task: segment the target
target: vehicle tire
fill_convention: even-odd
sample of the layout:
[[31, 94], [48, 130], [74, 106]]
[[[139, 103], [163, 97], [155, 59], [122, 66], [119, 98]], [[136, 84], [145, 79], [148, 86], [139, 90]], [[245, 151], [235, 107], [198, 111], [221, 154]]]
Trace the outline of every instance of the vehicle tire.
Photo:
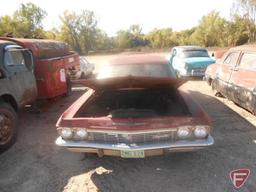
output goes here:
[[221, 97], [222, 97], [221, 93], [216, 89], [216, 81], [215, 80], [211, 80], [210, 83], [212, 91], [214, 96]]
[[176, 74], [177, 78], [181, 78], [180, 72], [176, 70]]
[[81, 79], [85, 79], [86, 77], [84, 72], [82, 72], [80, 78]]
[[65, 94], [66, 97], [70, 96], [72, 92], [72, 86], [70, 78], [68, 78], [66, 79], [67, 87], [67, 92]]
[[0, 102], [0, 153], [3, 152], [12, 146], [15, 142], [17, 134], [17, 123], [18, 119], [17, 114], [13, 108], [13, 107], [9, 105], [10, 104], [4, 102]]

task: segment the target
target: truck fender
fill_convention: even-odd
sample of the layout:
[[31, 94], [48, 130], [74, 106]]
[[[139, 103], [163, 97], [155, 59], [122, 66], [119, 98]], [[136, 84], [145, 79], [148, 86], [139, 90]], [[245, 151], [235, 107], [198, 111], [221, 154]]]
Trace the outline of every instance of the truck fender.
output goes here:
[[17, 112], [19, 107], [15, 98], [10, 94], [4, 94], [0, 96], [0, 102], [3, 101], [1, 102], [5, 102], [11, 105], [16, 112]]

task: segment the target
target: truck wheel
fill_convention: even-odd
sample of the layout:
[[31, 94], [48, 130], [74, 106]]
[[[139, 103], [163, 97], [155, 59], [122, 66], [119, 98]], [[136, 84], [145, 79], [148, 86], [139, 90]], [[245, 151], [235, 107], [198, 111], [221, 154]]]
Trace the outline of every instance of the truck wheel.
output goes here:
[[2, 102], [0, 104], [0, 152], [2, 152], [6, 150], [11, 147], [14, 143], [16, 139], [17, 131], [17, 123], [18, 117], [17, 119], [17, 114], [14, 110], [9, 104]]
[[67, 86], [67, 91], [64, 96], [67, 97], [71, 95], [72, 91], [72, 86], [71, 81], [68, 77], [66, 80]]

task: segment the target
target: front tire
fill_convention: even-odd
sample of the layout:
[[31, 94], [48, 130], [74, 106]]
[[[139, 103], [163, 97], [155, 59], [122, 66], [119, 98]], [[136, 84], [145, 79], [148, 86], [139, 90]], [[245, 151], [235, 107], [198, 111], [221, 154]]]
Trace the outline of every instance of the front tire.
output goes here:
[[80, 78], [81, 79], [85, 79], [86, 77], [85, 73], [83, 72], [82, 71]]
[[221, 97], [222, 96], [220, 92], [217, 90], [216, 85], [216, 80], [211, 80], [210, 83], [213, 95], [219, 97]]
[[3, 152], [8, 149], [15, 143], [17, 134], [17, 123], [18, 119], [17, 114], [15, 111], [12, 106], [7, 103], [3, 102], [0, 102], [0, 153]]
[[72, 84], [70, 78], [67, 78], [66, 80], [67, 86], [67, 90], [65, 94], [63, 95], [66, 97], [70, 96], [72, 93]]

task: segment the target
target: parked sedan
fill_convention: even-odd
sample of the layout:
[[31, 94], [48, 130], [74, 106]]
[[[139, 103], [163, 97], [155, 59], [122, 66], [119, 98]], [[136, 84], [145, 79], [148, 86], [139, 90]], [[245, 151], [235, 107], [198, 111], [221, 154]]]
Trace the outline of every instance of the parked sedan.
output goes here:
[[204, 48], [203, 48], [196, 46], [177, 46], [172, 49], [171, 54], [169, 59], [171, 64], [175, 70], [178, 76], [188, 76], [203, 77], [206, 69], [208, 65], [215, 63], [215, 60], [209, 56], [208, 51]]
[[215, 92], [220, 94], [228, 98], [239, 105], [255, 114], [256, 112], [256, 46], [250, 45], [245, 45], [232, 48], [226, 53], [218, 63], [212, 65], [207, 68], [205, 76], [206, 80]]
[[208, 116], [191, 96], [187, 91], [183, 91], [177, 88], [185, 82], [181, 79], [177, 79], [174, 71], [166, 59], [156, 56], [138, 55], [136, 56], [121, 56], [111, 62], [99, 72], [97, 79], [78, 80], [77, 82], [91, 88], [68, 109], [62, 115], [57, 123], [57, 130], [60, 137], [55, 141], [58, 146], [65, 147], [69, 150], [75, 152], [96, 153], [100, 156], [107, 155], [116, 156], [120, 156], [124, 158], [142, 158], [147, 156], [160, 155], [168, 152], [197, 150], [212, 145], [214, 141], [210, 134], [211, 126], [211, 122]]

